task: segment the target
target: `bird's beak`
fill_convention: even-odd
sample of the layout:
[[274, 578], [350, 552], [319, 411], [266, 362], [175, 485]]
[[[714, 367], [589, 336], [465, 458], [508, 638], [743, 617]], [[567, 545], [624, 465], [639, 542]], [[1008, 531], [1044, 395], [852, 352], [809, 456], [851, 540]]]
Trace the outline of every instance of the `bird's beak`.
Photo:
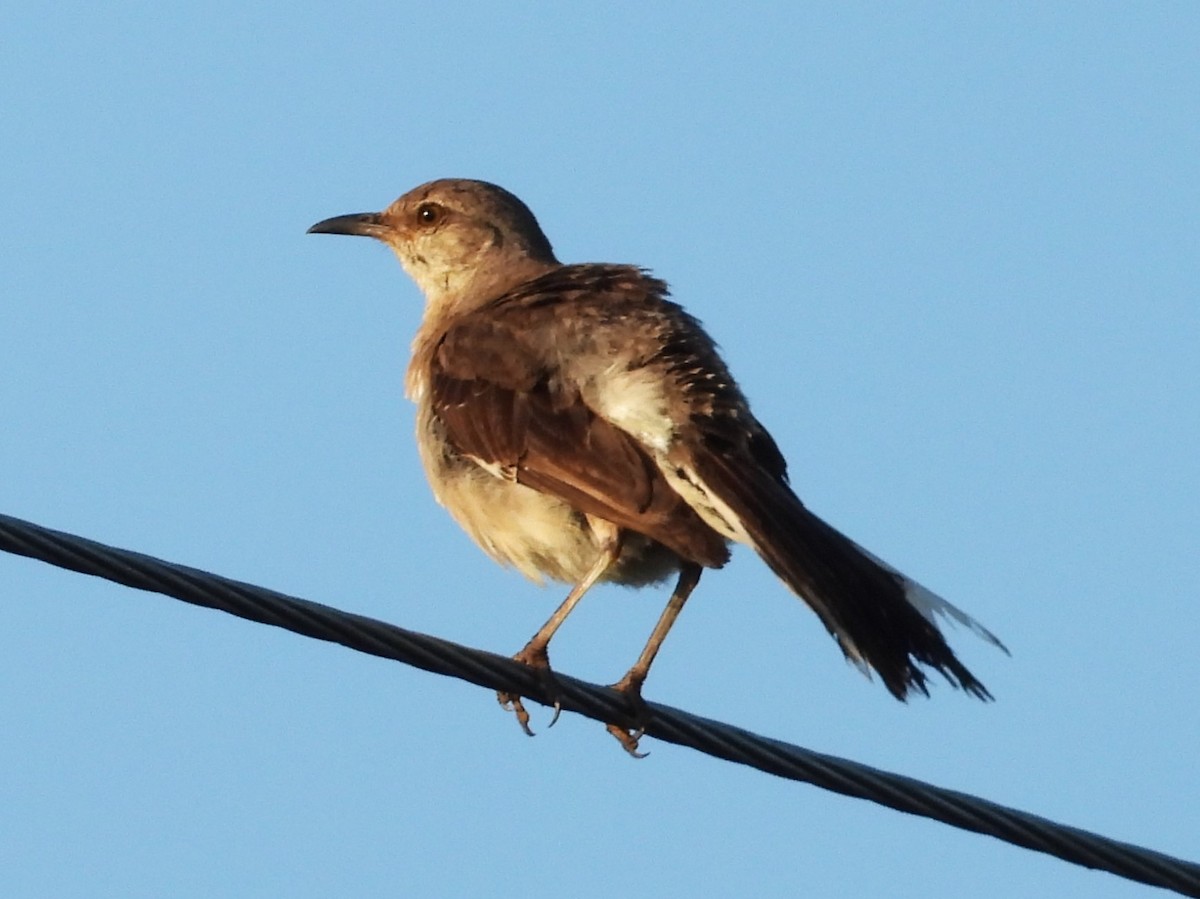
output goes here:
[[357, 213], [337, 216], [323, 220], [313, 225], [308, 229], [307, 233], [321, 233], [376, 237], [381, 237], [385, 229], [382, 223], [380, 213]]

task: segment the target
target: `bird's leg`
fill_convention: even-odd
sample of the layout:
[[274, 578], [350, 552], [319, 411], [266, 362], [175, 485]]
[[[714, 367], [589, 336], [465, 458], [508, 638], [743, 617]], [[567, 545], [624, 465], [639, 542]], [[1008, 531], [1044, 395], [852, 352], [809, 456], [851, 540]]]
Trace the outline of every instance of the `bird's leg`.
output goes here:
[[[602, 541], [600, 553], [592, 567], [574, 587], [553, 614], [513, 659], [538, 670], [550, 694], [556, 694], [557, 690], [549, 663], [548, 646], [553, 636], [588, 590], [597, 582], [620, 555], [622, 543], [621, 533], [616, 525], [589, 517], [589, 524]], [[496, 696], [502, 707], [513, 712], [526, 735], [534, 735], [529, 726], [530, 717], [519, 695], [501, 691]], [[561, 704], [556, 695], [552, 720], [548, 726], [553, 726], [561, 711]]]
[[[700, 581], [702, 567], [692, 562], [684, 562], [681, 567], [679, 577], [674, 590], [639, 658], [613, 688], [624, 695], [632, 710], [634, 721], [644, 724], [650, 714], [641, 694], [642, 687], [661, 645], [691, 593]], [[632, 731], [618, 725], [609, 723], [606, 727], [628, 753], [636, 758], [645, 757], [638, 750], [638, 742], [644, 730], [643, 725]]]

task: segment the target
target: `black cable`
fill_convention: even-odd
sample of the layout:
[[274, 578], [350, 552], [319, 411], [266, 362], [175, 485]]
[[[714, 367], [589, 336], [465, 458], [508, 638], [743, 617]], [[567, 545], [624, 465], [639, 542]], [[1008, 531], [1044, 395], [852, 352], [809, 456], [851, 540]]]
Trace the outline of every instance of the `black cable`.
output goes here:
[[[1068, 826], [975, 797], [768, 738], [657, 703], [648, 703], [647, 735], [786, 778], [796, 780], [987, 835], [1071, 862], [1200, 898], [1200, 865]], [[497, 690], [515, 693], [548, 705], [553, 701], [537, 674], [513, 660], [298, 598], [0, 515], [0, 549], [139, 589], [157, 592], [264, 624], [268, 624]], [[623, 699], [612, 690], [556, 673], [562, 708], [602, 722], [625, 722], [629, 713]]]

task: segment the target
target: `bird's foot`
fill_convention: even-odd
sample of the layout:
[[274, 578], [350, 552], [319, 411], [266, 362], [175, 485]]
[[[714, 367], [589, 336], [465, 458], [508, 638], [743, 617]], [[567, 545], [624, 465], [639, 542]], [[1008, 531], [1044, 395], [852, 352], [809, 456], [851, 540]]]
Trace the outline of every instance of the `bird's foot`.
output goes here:
[[[534, 669], [538, 674], [546, 693], [553, 697], [554, 713], [548, 727], [555, 724], [561, 712], [561, 703], [559, 697], [559, 687], [550, 665], [546, 646], [532, 641], [513, 657], [515, 661], [520, 662]], [[517, 694], [502, 691], [497, 693], [497, 699], [504, 710], [513, 712], [519, 725], [528, 736], [535, 736], [529, 725], [530, 716], [523, 704], [522, 697]]]
[[638, 746], [650, 717], [650, 711], [641, 693], [644, 675], [640, 677], [631, 670], [611, 688], [623, 695], [630, 709], [630, 718], [637, 726], [632, 729], [613, 723], [606, 724], [607, 730], [631, 756], [638, 759], [645, 758], [649, 753], [640, 752]]

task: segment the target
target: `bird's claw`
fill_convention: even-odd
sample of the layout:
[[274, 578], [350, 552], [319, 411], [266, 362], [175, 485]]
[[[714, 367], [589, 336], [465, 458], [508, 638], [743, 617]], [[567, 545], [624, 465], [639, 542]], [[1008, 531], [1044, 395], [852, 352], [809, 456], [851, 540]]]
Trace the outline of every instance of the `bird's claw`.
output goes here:
[[513, 713], [519, 725], [527, 736], [533, 737], [535, 734], [529, 726], [530, 716], [523, 704], [522, 699], [519, 695], [505, 692], [497, 692], [497, 699], [502, 708]]
[[606, 729], [621, 745], [624, 750], [632, 757], [636, 759], [642, 759], [648, 756], [649, 752], [641, 752], [638, 748], [639, 739], [644, 733], [643, 729], [639, 728], [633, 731], [628, 730], [618, 724], [607, 724]]
[[[552, 727], [560, 717], [562, 707], [558, 683], [549, 664], [548, 654], [545, 647], [537, 645], [532, 641], [513, 657], [514, 660], [534, 669], [538, 674], [546, 693], [553, 697], [553, 715], [547, 727]], [[497, 699], [502, 708], [513, 713], [519, 725], [526, 734], [531, 737], [535, 735], [530, 726], [530, 716], [523, 703], [522, 697], [517, 694], [502, 691], [497, 693]]]
[[649, 721], [651, 713], [641, 694], [642, 679], [626, 674], [620, 681], [611, 687], [622, 695], [631, 709], [631, 719], [638, 725], [632, 730], [621, 725], [610, 723], [605, 726], [607, 730], [630, 756], [637, 759], [645, 758], [649, 753], [639, 751], [639, 741], [645, 732], [645, 726]]
[[[644, 675], [636, 666], [611, 688], [622, 695], [629, 709], [627, 720], [636, 724], [633, 728], [613, 723], [606, 724], [606, 729], [629, 755], [637, 759], [645, 758], [649, 753], [639, 751], [639, 742], [651, 717], [651, 712], [641, 693]], [[550, 666], [546, 648], [532, 641], [512, 658], [517, 661], [535, 670], [542, 682], [545, 692], [553, 698], [553, 715], [547, 727], [554, 726], [561, 714], [560, 692], [557, 681]], [[519, 725], [528, 737], [536, 735], [530, 726], [530, 716], [523, 703], [522, 697], [514, 693], [502, 691], [497, 693], [497, 698], [502, 708], [513, 713]]]

